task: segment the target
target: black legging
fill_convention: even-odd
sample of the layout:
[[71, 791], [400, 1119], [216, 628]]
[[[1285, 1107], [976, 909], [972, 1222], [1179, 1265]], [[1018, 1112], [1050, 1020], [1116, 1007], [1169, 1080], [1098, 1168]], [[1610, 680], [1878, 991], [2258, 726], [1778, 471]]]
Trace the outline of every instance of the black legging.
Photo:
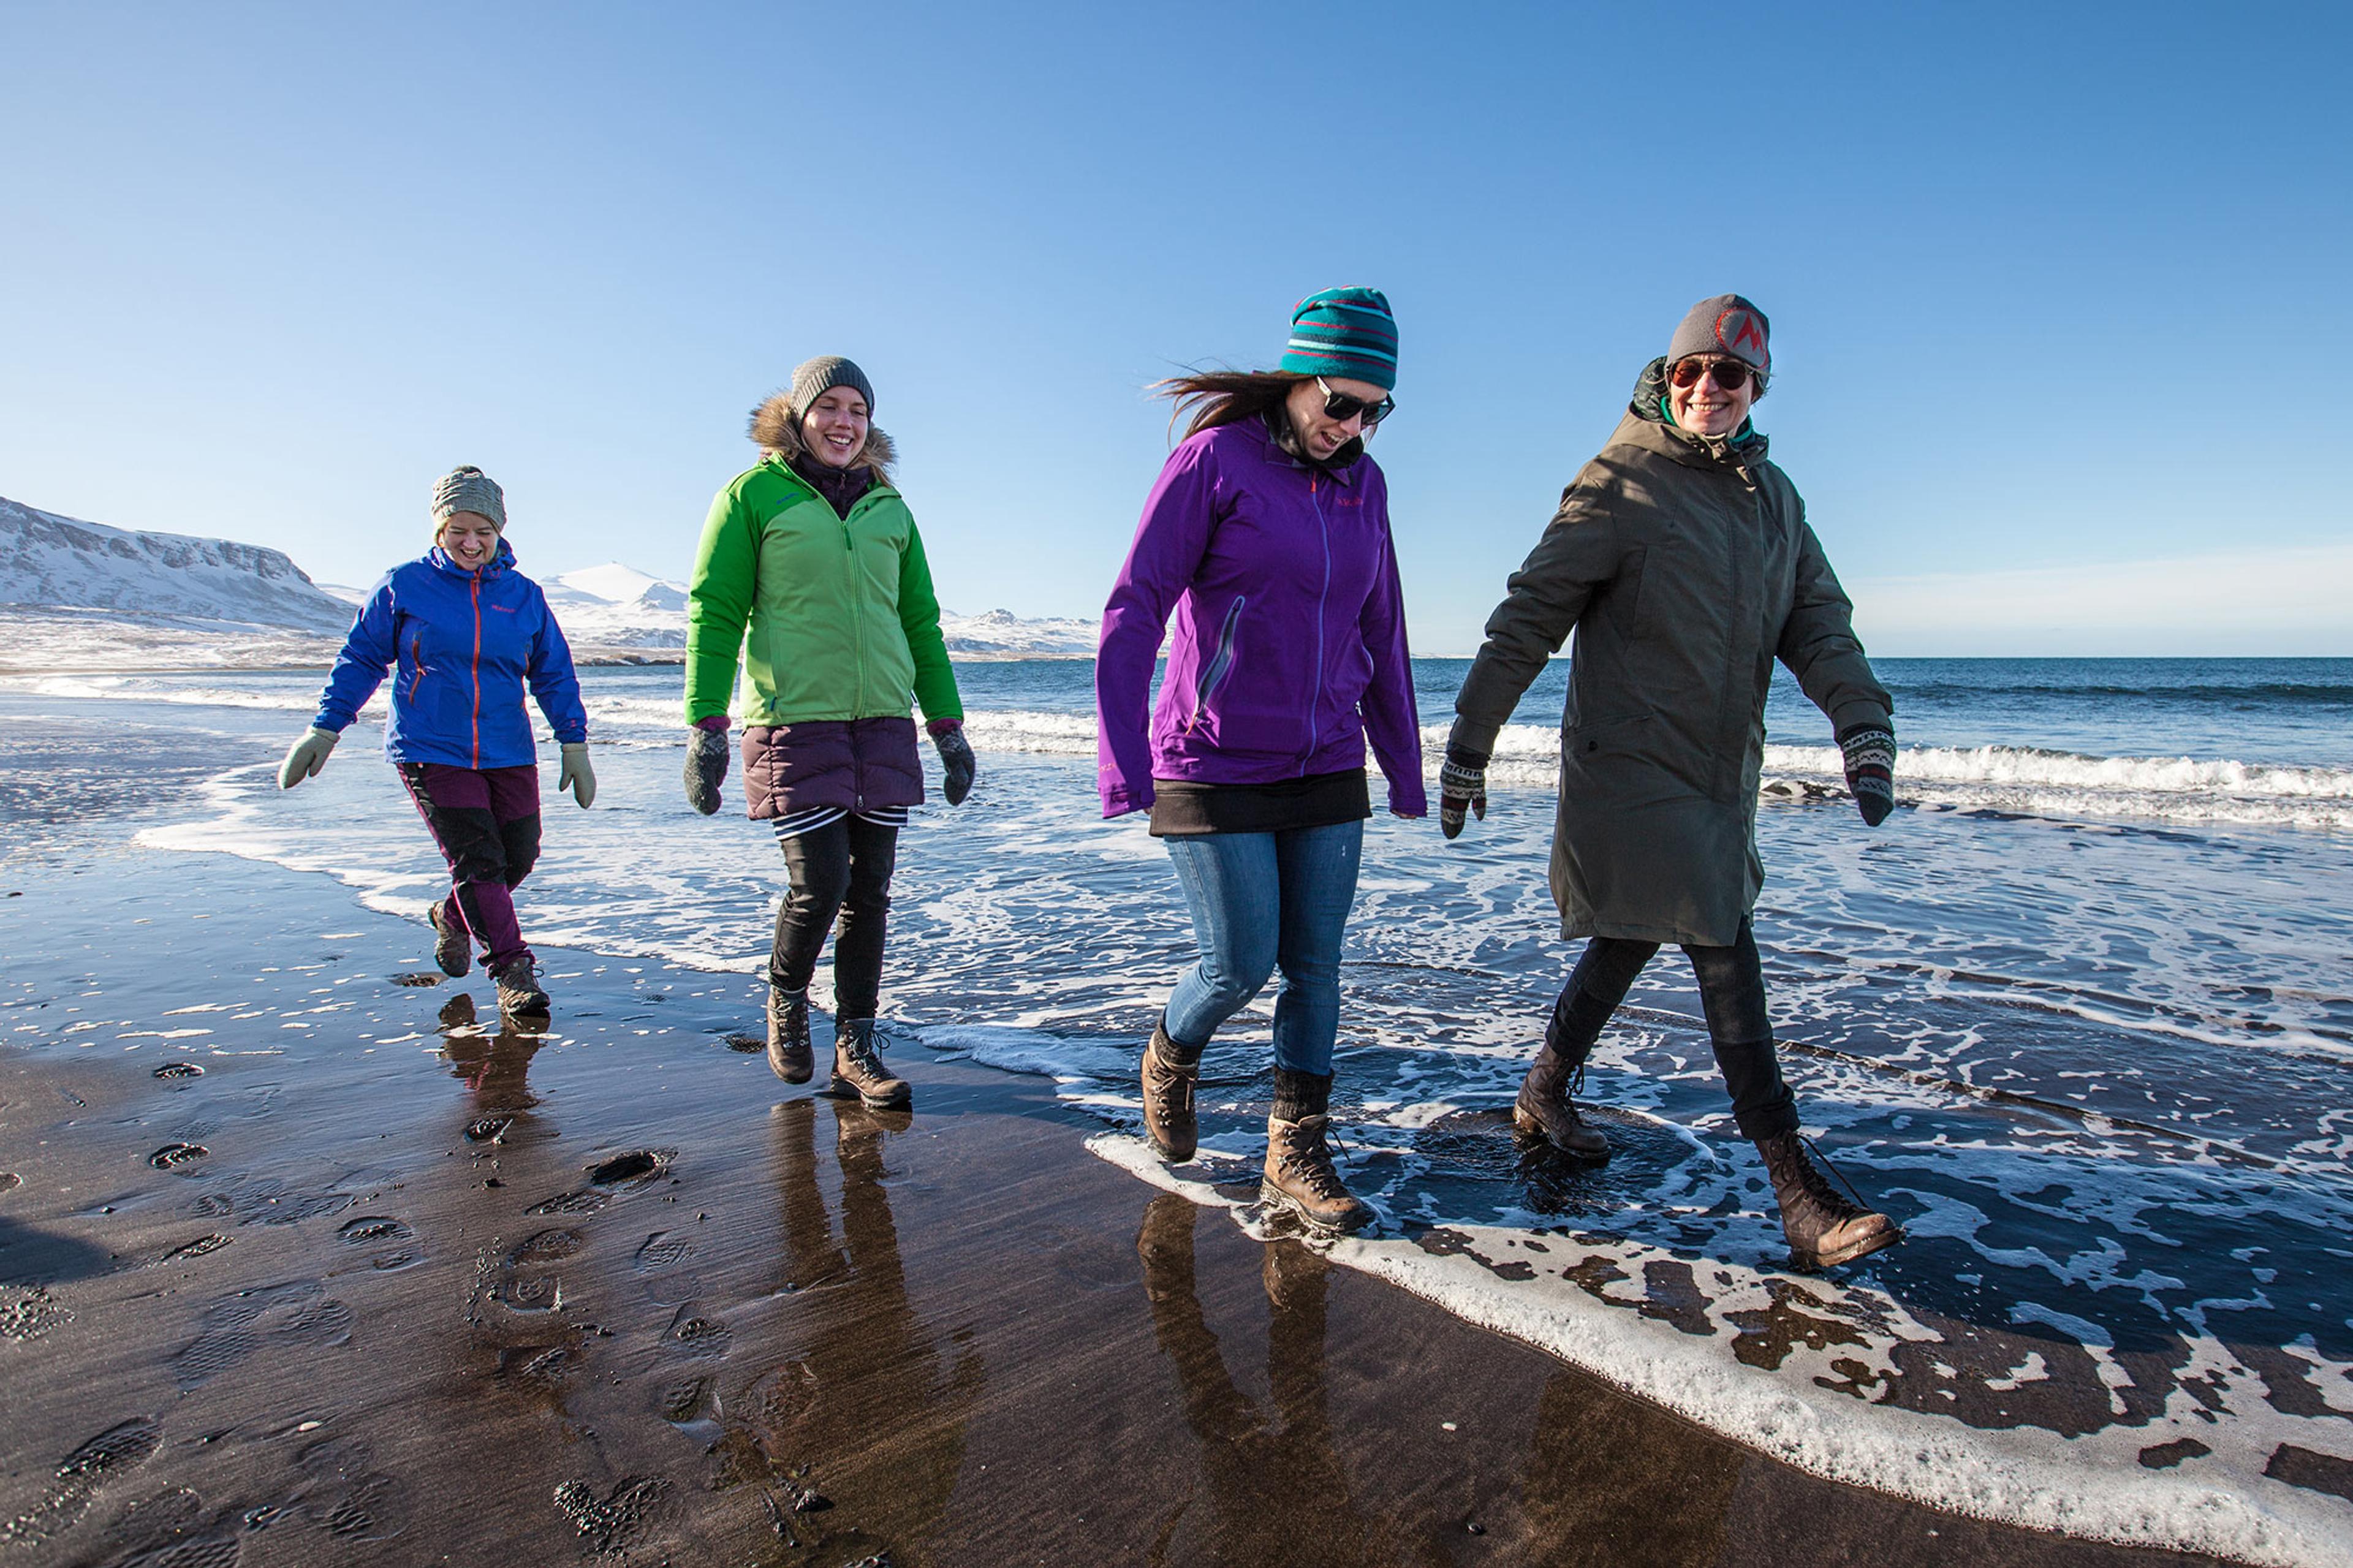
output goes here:
[[771, 984], [789, 992], [807, 988], [827, 935], [839, 917], [839, 930], [835, 947], [834, 975], [837, 1016], [847, 1020], [876, 1016], [898, 830], [851, 816], [781, 841], [791, 888], [779, 907], [769, 969]]
[[[1736, 1120], [1743, 1135], [1754, 1141], [1794, 1131], [1799, 1124], [1792, 1096], [1780, 1074], [1768, 1019], [1759, 956], [1749, 921], [1744, 919], [1732, 946], [1683, 945], [1697, 979], [1715, 1058], [1732, 1098]], [[1597, 936], [1590, 939], [1556, 1003], [1546, 1043], [1574, 1068], [1582, 1065], [1609, 1018], [1660, 943]]]

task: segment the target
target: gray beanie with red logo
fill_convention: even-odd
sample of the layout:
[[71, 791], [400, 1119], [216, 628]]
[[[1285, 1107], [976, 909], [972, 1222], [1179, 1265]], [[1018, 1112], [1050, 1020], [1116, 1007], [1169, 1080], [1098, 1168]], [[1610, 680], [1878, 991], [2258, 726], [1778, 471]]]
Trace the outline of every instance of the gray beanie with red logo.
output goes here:
[[1772, 369], [1767, 342], [1769, 324], [1764, 313], [1751, 301], [1739, 295], [1727, 293], [1704, 300], [1694, 306], [1673, 333], [1665, 357], [1669, 366], [1694, 355], [1723, 355], [1741, 360], [1764, 376]]

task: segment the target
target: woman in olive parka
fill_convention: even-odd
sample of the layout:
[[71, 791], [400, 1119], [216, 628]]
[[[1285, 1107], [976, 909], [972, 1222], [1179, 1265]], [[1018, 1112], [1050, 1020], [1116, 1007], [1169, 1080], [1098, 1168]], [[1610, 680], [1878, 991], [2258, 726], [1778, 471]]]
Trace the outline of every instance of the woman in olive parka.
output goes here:
[[1890, 1219], [1846, 1201], [1806, 1152], [1792, 1097], [1779, 1072], [1751, 919], [1764, 875], [1754, 836], [1766, 701], [1777, 659], [1834, 723], [1852, 790], [1865, 821], [1875, 827], [1894, 806], [1892, 706], [1852, 628], [1852, 608], [1805, 517], [1802, 501], [1747, 417], [1770, 373], [1767, 317], [1744, 297], [1723, 294], [1693, 307], [1663, 356], [1645, 368], [1618, 431], [1567, 489], [1551, 524], [1510, 584], [1460, 693], [1441, 778], [1441, 826], [1450, 839], [1484, 803], [1484, 769], [1498, 732], [1548, 658], [1575, 631], [1550, 879], [1566, 937], [1590, 939], [1561, 994], [1514, 1110], [1519, 1130], [1586, 1162], [1607, 1159], [1607, 1141], [1577, 1114], [1569, 1093], [1602, 1028], [1659, 944], [1679, 943], [1692, 961], [1737, 1125], [1764, 1155], [1792, 1252], [1803, 1265], [1843, 1263], [1902, 1239]]
[[763, 458], [717, 494], [705, 523], [688, 596], [686, 795], [698, 812], [715, 813], [727, 768], [729, 710], [740, 658], [749, 676], [743, 751], [748, 815], [774, 826], [791, 884], [779, 910], [768, 972], [767, 1059], [777, 1078], [798, 1084], [814, 1076], [807, 988], [819, 951], [835, 925], [835, 1056], [828, 1092], [886, 1109], [910, 1105], [910, 1087], [883, 1068], [873, 1045], [886, 918], [900, 831], [924, 792], [910, 700], [921, 706], [942, 763], [946, 798], [960, 805], [974, 783], [976, 760], [961, 731], [962, 709], [922, 540], [890, 473], [894, 447], [871, 420], [874, 392], [863, 371], [844, 357], [821, 355], [797, 367], [791, 386], [754, 411], [749, 430]]

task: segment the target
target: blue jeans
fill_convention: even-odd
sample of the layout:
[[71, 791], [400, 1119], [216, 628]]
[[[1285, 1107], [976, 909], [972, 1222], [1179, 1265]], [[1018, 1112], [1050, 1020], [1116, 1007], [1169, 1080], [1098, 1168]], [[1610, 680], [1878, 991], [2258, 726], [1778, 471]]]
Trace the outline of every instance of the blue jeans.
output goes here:
[[1345, 929], [1357, 881], [1364, 824], [1359, 820], [1327, 826], [1264, 833], [1216, 833], [1165, 838], [1193, 919], [1200, 957], [1178, 981], [1168, 1002], [1164, 1026], [1174, 1040], [1188, 1046], [1205, 1045], [1220, 1024], [1256, 997], [1278, 966], [1284, 981], [1274, 1009], [1273, 1041], [1276, 1066], [1301, 1073], [1329, 1075], [1338, 1017], [1338, 970]]

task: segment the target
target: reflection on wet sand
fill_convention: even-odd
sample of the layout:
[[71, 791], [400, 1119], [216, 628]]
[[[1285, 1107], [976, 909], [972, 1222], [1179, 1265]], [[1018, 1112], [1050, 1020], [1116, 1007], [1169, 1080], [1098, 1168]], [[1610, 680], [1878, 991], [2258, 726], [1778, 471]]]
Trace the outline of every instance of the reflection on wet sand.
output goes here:
[[[1265, 1246], [1261, 1279], [1271, 1315], [1266, 1350], [1272, 1408], [1261, 1408], [1237, 1389], [1196, 1294], [1193, 1242], [1198, 1206], [1180, 1195], [1164, 1193], [1147, 1206], [1137, 1240], [1156, 1340], [1177, 1373], [1187, 1421], [1201, 1442], [1200, 1462], [1214, 1514], [1208, 1559], [1217, 1562], [1356, 1564], [1368, 1562], [1367, 1535], [1334, 1447], [1325, 1380], [1325, 1304], [1329, 1266], [1297, 1241], [1281, 1240]], [[1178, 1495], [1164, 1506], [1163, 1538], [1175, 1534], [1189, 1498]], [[1140, 1477], [1139, 1494], [1149, 1499], [1155, 1485]]]
[[[794, 1099], [771, 1110], [771, 1144], [782, 1241], [776, 1292], [795, 1299], [787, 1331], [799, 1353], [753, 1376], [723, 1405], [719, 1488], [759, 1484], [776, 1533], [785, 1542], [856, 1555], [889, 1552], [892, 1562], [913, 1563], [937, 1535], [962, 1468], [969, 1415], [985, 1384], [985, 1366], [964, 1329], [941, 1336], [910, 1300], [888, 1189], [887, 1140], [911, 1126], [909, 1111], [869, 1110], [856, 1100]], [[839, 1235], [820, 1185], [818, 1145], [820, 1115], [832, 1123], [834, 1161], [839, 1172]]]

